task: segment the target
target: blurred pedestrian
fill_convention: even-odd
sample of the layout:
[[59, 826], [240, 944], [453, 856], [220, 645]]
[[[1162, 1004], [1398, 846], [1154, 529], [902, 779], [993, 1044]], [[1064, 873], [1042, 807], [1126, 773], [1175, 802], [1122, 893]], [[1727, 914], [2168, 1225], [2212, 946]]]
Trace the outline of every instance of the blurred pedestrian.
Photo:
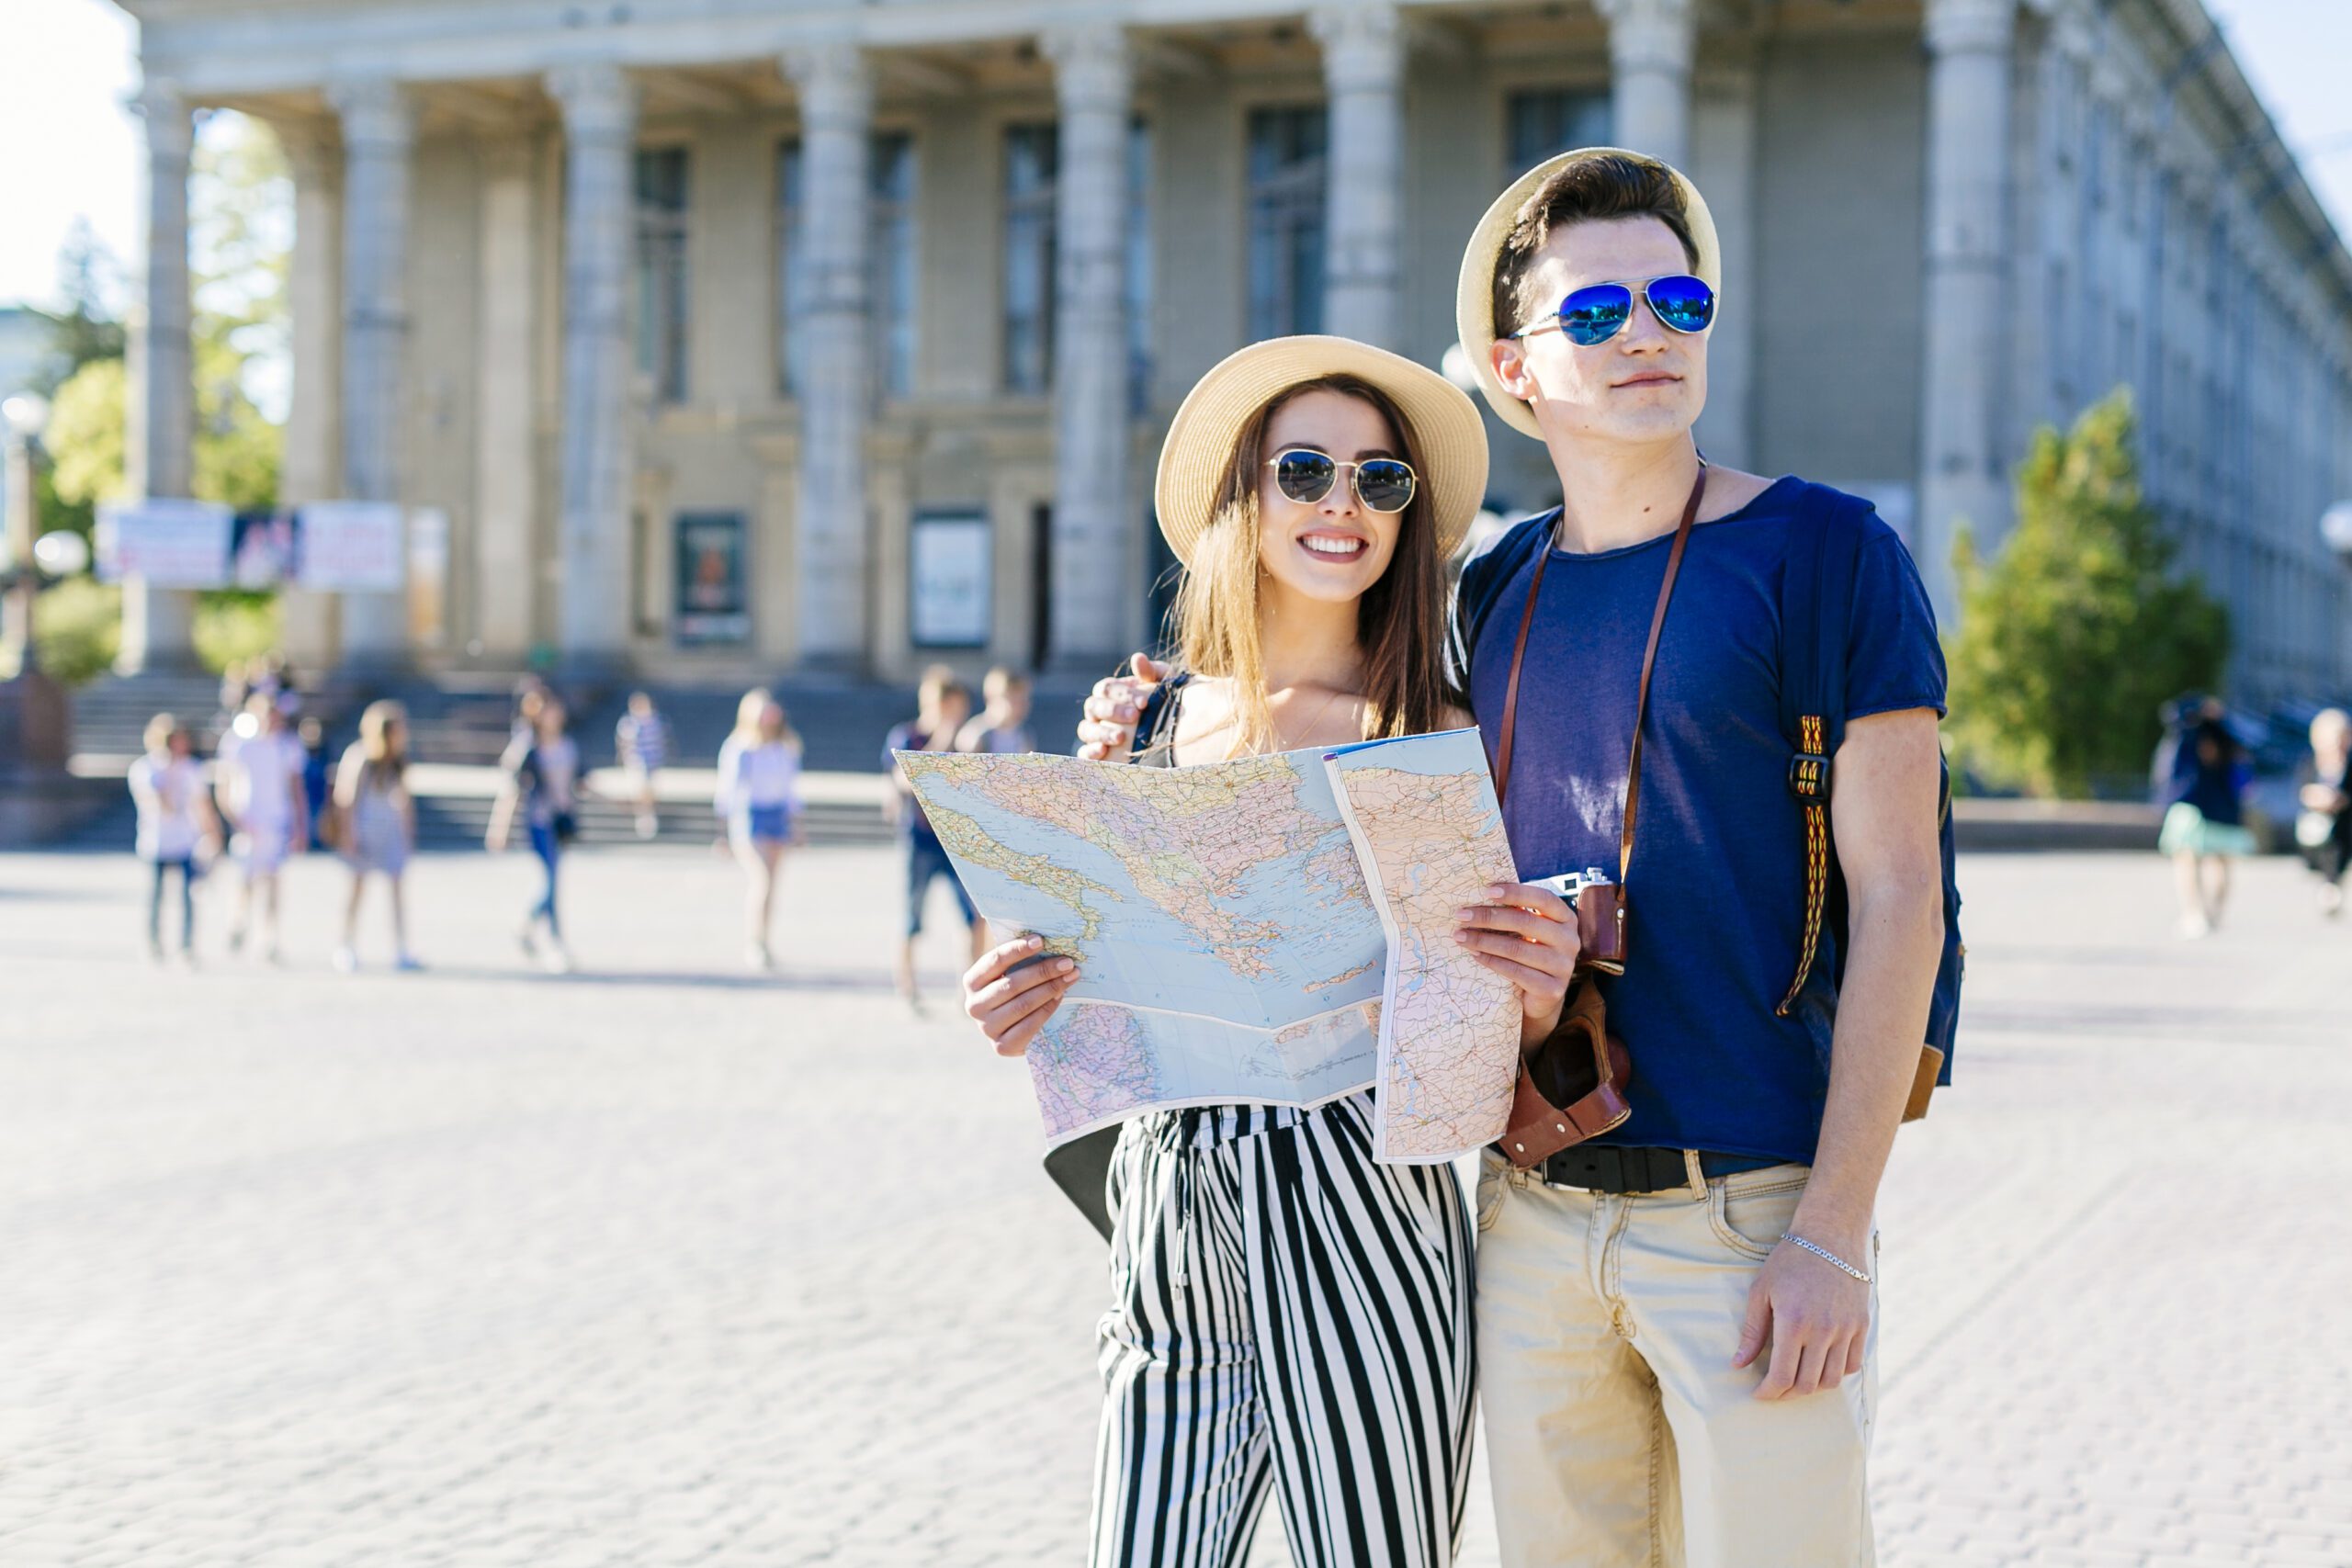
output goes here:
[[160, 962], [165, 956], [161, 929], [166, 874], [177, 873], [179, 890], [180, 923], [178, 953], [183, 963], [193, 963], [195, 913], [193, 893], [200, 855], [219, 840], [219, 828], [200, 765], [194, 758], [191, 734], [171, 714], [157, 714], [144, 728], [144, 753], [131, 763], [127, 781], [137, 807], [136, 853], [152, 870], [148, 908], [148, 944], [151, 957]]
[[2227, 726], [2225, 709], [2218, 699], [2207, 698], [2184, 721], [2182, 737], [2164, 790], [2165, 815], [2159, 839], [2160, 851], [2174, 859], [2182, 912], [2179, 930], [2186, 938], [2204, 937], [2220, 924], [2231, 886], [2232, 862], [2256, 849], [2252, 835], [2243, 823], [2242, 795], [2251, 775], [2245, 750]]
[[984, 707], [960, 729], [954, 748], [962, 752], [999, 754], [1035, 750], [1027, 725], [1031, 705], [1030, 682], [1026, 677], [1003, 665], [989, 671], [983, 683]]
[[2341, 915], [2345, 903], [2343, 881], [2347, 865], [2352, 865], [2352, 716], [2339, 708], [2326, 708], [2313, 717], [2308, 732], [2312, 754], [2301, 768], [2296, 838], [2310, 865], [2321, 880], [2320, 903], [2323, 913], [2332, 918]]
[[266, 931], [261, 954], [272, 964], [279, 960], [280, 871], [286, 859], [309, 842], [307, 802], [303, 780], [306, 758], [285, 705], [267, 693], [255, 690], [217, 753], [216, 789], [222, 812], [234, 832], [231, 847], [243, 874], [239, 907], [229, 938], [232, 951], [242, 950], [258, 906]]
[[527, 672], [517, 679], [512, 692], [512, 707], [510, 716], [510, 739], [527, 736], [535, 730], [537, 713], [548, 698], [554, 694], [550, 684], [537, 672]]
[[413, 971], [422, 967], [411, 952], [404, 910], [403, 874], [415, 845], [414, 806], [404, 778], [407, 762], [407, 718], [399, 703], [379, 699], [362, 712], [358, 739], [345, 751], [337, 770], [333, 796], [335, 845], [352, 874], [340, 944], [334, 958], [336, 969], [348, 973], [359, 967], [356, 943], [359, 910], [369, 874], [382, 874], [390, 889], [397, 970]]
[[232, 658], [224, 662], [219, 689], [218, 706], [213, 722], [215, 732], [225, 738], [232, 730], [239, 716], [243, 712], [250, 692], [247, 677], [249, 660]]
[[769, 941], [775, 896], [785, 850], [801, 840], [798, 818], [802, 742], [790, 726], [785, 707], [765, 689], [753, 689], [741, 699], [736, 725], [719, 752], [714, 809], [725, 824], [730, 848], [746, 874], [746, 964], [755, 971], [774, 968]]
[[950, 751], [970, 712], [969, 693], [949, 668], [940, 664], [925, 671], [919, 687], [917, 718], [895, 727], [887, 738], [883, 759], [892, 776], [891, 814], [901, 841], [906, 884], [905, 926], [895, 973], [899, 996], [911, 1008], [920, 1010], [914, 964], [915, 940], [922, 931], [925, 897], [933, 880], [945, 880], [968, 931], [971, 963], [978, 964], [986, 949], [985, 929], [945, 851], [892, 753], [899, 751]]
[[668, 727], [650, 693], [640, 690], [630, 694], [627, 709], [616, 726], [616, 749], [618, 759], [628, 776], [635, 803], [635, 829], [639, 840], [651, 840], [658, 832], [656, 774], [668, 760], [670, 741]]
[[562, 936], [557, 901], [559, 864], [563, 849], [577, 834], [577, 804], [585, 792], [576, 745], [566, 732], [569, 716], [561, 700], [542, 687], [519, 697], [517, 709], [528, 713], [528, 723], [519, 727], [501, 761], [504, 777], [484, 843], [493, 852], [504, 851], [514, 818], [522, 817], [531, 849], [543, 871], [543, 894], [531, 908], [518, 939], [525, 952], [554, 973], [569, 973], [572, 964]]
[[304, 754], [303, 783], [304, 797], [311, 825], [309, 847], [314, 850], [333, 849], [324, 837], [330, 818], [331, 770], [327, 761], [324, 730], [322, 722], [315, 716], [300, 717], [296, 732]]

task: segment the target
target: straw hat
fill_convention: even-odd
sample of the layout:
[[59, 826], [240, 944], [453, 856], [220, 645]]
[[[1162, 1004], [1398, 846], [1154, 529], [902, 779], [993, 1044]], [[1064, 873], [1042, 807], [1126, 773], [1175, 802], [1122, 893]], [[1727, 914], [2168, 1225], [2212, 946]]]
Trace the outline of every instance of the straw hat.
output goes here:
[[1397, 355], [1356, 341], [1329, 335], [1299, 335], [1269, 340], [1245, 347], [1216, 365], [1191, 390], [1172, 420], [1159, 460], [1154, 500], [1161, 531], [1178, 558], [1189, 565], [1195, 547], [1216, 514], [1227, 468], [1244, 425], [1275, 396], [1300, 383], [1332, 374], [1357, 377], [1389, 396], [1409, 424], [1418, 457], [1419, 489], [1435, 521], [1441, 559], [1458, 547], [1484, 500], [1489, 459], [1483, 423], [1469, 397], [1435, 372]]
[[[1456, 314], [1459, 343], [1483, 395], [1502, 421], [1524, 434], [1542, 438], [1532, 409], [1503, 387], [1493, 367], [1491, 350], [1498, 334], [1492, 318], [1492, 283], [1497, 258], [1522, 208], [1550, 178], [1570, 163], [1597, 155], [1612, 154], [1655, 164], [1658, 161], [1622, 148], [1592, 147], [1561, 153], [1530, 169], [1497, 197], [1476, 226], [1464, 253], [1458, 279]], [[1694, 273], [1722, 296], [1721, 254], [1716, 231], [1704, 199], [1684, 174], [1662, 164], [1671, 176], [1685, 206], [1686, 225], [1697, 254]]]

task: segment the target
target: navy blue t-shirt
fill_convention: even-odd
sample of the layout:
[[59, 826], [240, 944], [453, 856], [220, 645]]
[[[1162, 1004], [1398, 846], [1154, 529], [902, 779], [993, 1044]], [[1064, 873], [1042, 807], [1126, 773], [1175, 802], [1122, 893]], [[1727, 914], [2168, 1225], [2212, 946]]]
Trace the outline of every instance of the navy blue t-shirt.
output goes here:
[[[1636, 840], [1626, 885], [1628, 966], [1623, 976], [1601, 979], [1611, 1030], [1628, 1043], [1632, 1117], [1599, 1143], [1688, 1148], [1812, 1163], [1827, 1089], [1837, 932], [1826, 931], [1801, 1003], [1787, 1019], [1774, 1016], [1799, 961], [1805, 863], [1802, 815], [1786, 784], [1791, 749], [1779, 726], [1780, 602], [1786, 525], [1807, 509], [1835, 505], [1838, 492], [1785, 477], [1737, 513], [1694, 528], [1662, 635], [1651, 687]], [[1522, 672], [1505, 820], [1521, 874], [1527, 881], [1598, 865], [1617, 875], [1625, 780], [1642, 654], [1672, 536], [1591, 555], [1552, 550]], [[1848, 716], [1945, 706], [1945, 672], [1930, 604], [1902, 540], [1874, 514], [1867, 518], [1849, 646]], [[1470, 694], [1491, 759], [1535, 553], [1527, 548], [1468, 646]], [[1552, 529], [1557, 512], [1514, 527], [1488, 547], [1507, 549], [1522, 528]]]

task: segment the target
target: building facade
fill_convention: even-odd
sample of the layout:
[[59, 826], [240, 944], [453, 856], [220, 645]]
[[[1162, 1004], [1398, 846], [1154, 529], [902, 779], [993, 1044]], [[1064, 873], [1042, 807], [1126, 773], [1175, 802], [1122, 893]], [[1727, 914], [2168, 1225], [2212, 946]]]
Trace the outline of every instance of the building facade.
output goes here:
[[[1261, 0], [919, 0], [862, 6], [743, 0], [120, 0], [141, 19], [153, 239], [135, 344], [134, 475], [146, 494], [183, 493], [188, 474], [187, 175], [192, 113], [229, 106], [275, 125], [296, 168], [295, 364], [287, 499], [397, 500], [433, 520], [410, 596], [293, 597], [288, 637], [309, 658], [513, 666], [534, 650], [671, 679], [827, 668], [900, 676], [936, 657], [1102, 668], [1147, 637], [1170, 565], [1149, 524], [1149, 473], [1165, 421], [1198, 374], [1242, 343], [1291, 331], [1340, 332], [1442, 364], [1461, 242], [1505, 180], [1558, 149], [1615, 141], [1683, 165], [1711, 197], [1727, 268], [1702, 443], [1716, 459], [1864, 491], [1911, 541], [1948, 615], [1954, 530], [1997, 541], [2030, 433], [2125, 383], [2140, 400], [2149, 491], [2234, 616], [2239, 690], [2256, 698], [2352, 680], [2346, 572], [2320, 544], [2319, 513], [2352, 490], [2352, 262], [2197, 0], [1365, 0], [1298, 8]], [[1495, 425], [1494, 509], [1532, 510], [1556, 499], [1541, 449]], [[126, 657], [160, 662], [185, 654], [187, 605], [131, 586]]]

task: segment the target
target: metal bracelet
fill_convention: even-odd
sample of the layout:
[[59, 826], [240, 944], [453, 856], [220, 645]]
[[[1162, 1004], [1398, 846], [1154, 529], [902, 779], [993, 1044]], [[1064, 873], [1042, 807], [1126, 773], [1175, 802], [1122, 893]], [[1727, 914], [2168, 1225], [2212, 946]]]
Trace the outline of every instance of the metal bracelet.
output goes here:
[[1793, 1245], [1826, 1261], [1849, 1276], [1866, 1284], [1874, 1282], [1871, 1275], [1855, 1267], [1827, 1249], [1792, 1233], [1783, 1233], [1781, 1240]]

